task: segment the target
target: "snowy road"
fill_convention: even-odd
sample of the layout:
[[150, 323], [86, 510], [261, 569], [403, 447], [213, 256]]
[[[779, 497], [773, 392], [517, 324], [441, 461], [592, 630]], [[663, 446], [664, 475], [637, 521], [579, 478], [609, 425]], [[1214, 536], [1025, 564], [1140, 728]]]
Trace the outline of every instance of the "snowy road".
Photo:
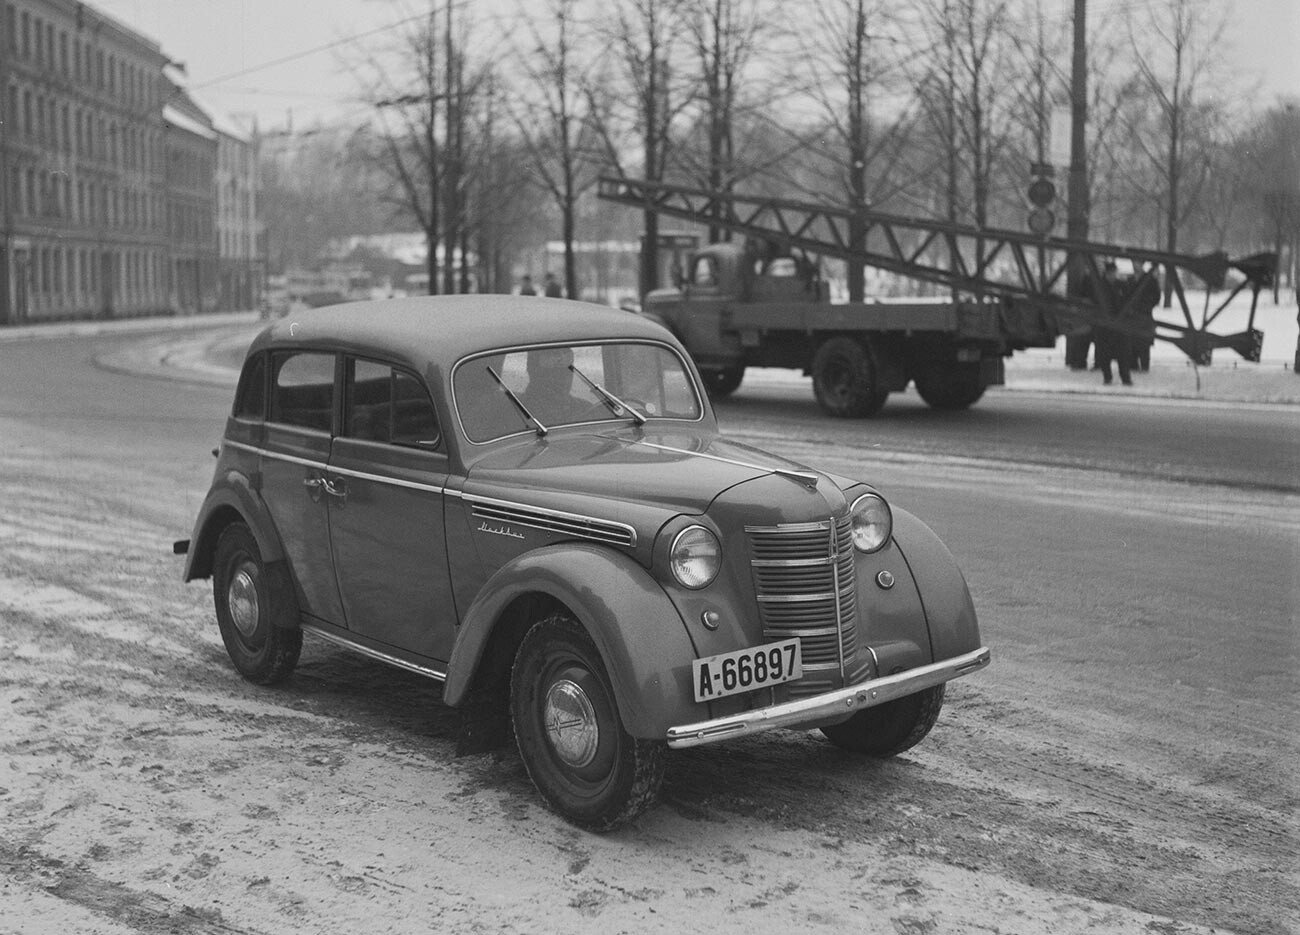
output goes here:
[[812, 736], [784, 732], [671, 756], [663, 804], [627, 830], [601, 838], [576, 831], [541, 808], [514, 753], [454, 757], [455, 715], [437, 704], [438, 686], [309, 640], [298, 673], [278, 691], [240, 681], [225, 660], [206, 587], [182, 585], [170, 541], [185, 536], [206, 484], [228, 390], [142, 379], [95, 368], [96, 338], [0, 347], [0, 933], [583, 932], [1112, 932], [1300, 932], [1300, 704], [1297, 624], [1300, 499], [1280, 488], [1212, 486], [1105, 471], [1104, 465], [1034, 467], [1016, 459], [873, 451], [846, 428], [744, 425], [739, 436], [848, 474], [867, 470], [887, 495], [934, 524], [966, 570], [995, 663], [985, 674], [955, 683], [932, 738], [892, 763], [862, 764]]

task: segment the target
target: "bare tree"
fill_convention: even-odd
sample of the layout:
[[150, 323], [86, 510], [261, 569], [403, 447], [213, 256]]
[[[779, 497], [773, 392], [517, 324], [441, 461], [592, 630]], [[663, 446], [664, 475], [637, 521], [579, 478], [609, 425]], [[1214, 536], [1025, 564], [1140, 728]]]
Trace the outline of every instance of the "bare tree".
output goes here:
[[[736, 153], [736, 121], [741, 83], [745, 80], [747, 68], [754, 56], [766, 22], [765, 9], [760, 3], [741, 0], [688, 0], [686, 23], [697, 62], [707, 139], [706, 155], [703, 170], [705, 185], [712, 191], [727, 193], [733, 191], [737, 176]], [[717, 225], [710, 225], [709, 242], [716, 242], [724, 237], [724, 229]]]
[[528, 167], [535, 182], [548, 193], [560, 212], [564, 257], [564, 278], [566, 294], [576, 298], [579, 293], [574, 248], [578, 199], [598, 178], [600, 151], [598, 133], [592, 111], [592, 88], [600, 87], [591, 76], [597, 62], [581, 53], [584, 38], [577, 0], [546, 0], [544, 15], [521, 16], [529, 47], [520, 51], [519, 60], [523, 83], [513, 105], [513, 121], [529, 157]]
[[1161, 0], [1151, 3], [1135, 18], [1130, 35], [1143, 94], [1133, 99], [1142, 106], [1136, 108], [1130, 136], [1152, 176], [1163, 225], [1163, 248], [1172, 252], [1179, 248], [1181, 225], [1195, 208], [1198, 192], [1207, 177], [1204, 153], [1195, 153], [1197, 121], [1204, 122], [1216, 112], [1207, 106], [1212, 96], [1208, 84], [1214, 76], [1215, 49], [1220, 46], [1227, 20], [1226, 10], [1194, 0]]
[[372, 53], [357, 70], [366, 84], [377, 115], [377, 142], [376, 163], [383, 166], [392, 183], [387, 198], [392, 205], [416, 223], [426, 239], [426, 270], [429, 294], [436, 294], [438, 287], [438, 253], [442, 240], [443, 207], [442, 190], [443, 180], [442, 143], [438, 131], [440, 108], [446, 101], [439, 58], [438, 10], [431, 4], [426, 15], [410, 19], [399, 41], [395, 76], [388, 59]]
[[[892, 85], [901, 71], [896, 49], [900, 39], [892, 5], [884, 0], [829, 0], [811, 5], [810, 29], [801, 32], [799, 62], [805, 77], [798, 82], [817, 105], [824, 119], [817, 137], [835, 140], [830, 160], [839, 199], [856, 209], [866, 208], [894, 193], [892, 171], [897, 163], [900, 142], [907, 136], [911, 123], [907, 112], [873, 122], [872, 99], [895, 91]], [[865, 269], [860, 260], [847, 262], [849, 301], [862, 302], [865, 292]], [[865, 248], [866, 226], [860, 215], [849, 222], [849, 246], [861, 251]]]
[[1300, 105], [1292, 103], [1271, 108], [1243, 135], [1243, 145], [1240, 149], [1248, 180], [1245, 190], [1250, 194], [1250, 202], [1259, 212], [1261, 231], [1254, 236], [1267, 243], [1283, 262], [1289, 249], [1289, 262], [1280, 263], [1279, 274], [1274, 281], [1274, 302], [1278, 301], [1281, 273], [1287, 271], [1292, 287], [1296, 284], [1297, 249], [1300, 245]]
[[[611, 48], [612, 67], [629, 91], [630, 113], [611, 115], [622, 122], [639, 151], [640, 163], [636, 175], [651, 181], [663, 181], [673, 146], [672, 125], [691, 98], [682, 86], [679, 46], [684, 24], [682, 13], [684, 0], [617, 0], [607, 11], [598, 31]], [[647, 209], [643, 216], [643, 239], [639, 289], [643, 295], [657, 285], [659, 224], [658, 213]], [[623, 135], [617, 132], [609, 119], [600, 119], [597, 125], [605, 144], [607, 159], [619, 175], [629, 175], [624, 156]], [[593, 88], [592, 111], [597, 116], [606, 113], [601, 105], [613, 106], [619, 98], [606, 96], [598, 101]]]

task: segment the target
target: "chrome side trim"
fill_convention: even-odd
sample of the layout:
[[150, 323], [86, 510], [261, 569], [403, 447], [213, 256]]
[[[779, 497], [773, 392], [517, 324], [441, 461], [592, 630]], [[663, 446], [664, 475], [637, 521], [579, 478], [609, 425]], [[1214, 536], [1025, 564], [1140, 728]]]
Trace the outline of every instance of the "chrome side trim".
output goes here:
[[411, 662], [359, 644], [309, 624], [303, 623], [299, 625], [302, 630], [357, 653], [438, 681], [446, 681], [447, 672]]
[[223, 440], [223, 444], [267, 458], [317, 469], [335, 474], [404, 488], [424, 491], [437, 494], [445, 494], [449, 491], [444, 487], [359, 471], [351, 469], [332, 466], [327, 463], [276, 452], [239, 442]]
[[946, 660], [817, 695], [724, 717], [669, 728], [666, 734], [668, 746], [678, 748], [696, 746], [777, 728], [813, 725], [891, 701], [972, 673], [988, 666], [991, 660], [990, 650], [985, 646], [977, 650]]
[[601, 518], [535, 506], [524, 503], [496, 499], [462, 492], [460, 497], [471, 505], [473, 515], [478, 518], [515, 524], [579, 537], [603, 543], [635, 547], [638, 533], [631, 525]]
[[255, 446], [249, 445], [245, 443], [223, 440], [222, 444], [275, 460], [326, 470], [328, 467], [327, 463], [271, 451]]
[[346, 469], [331, 465], [326, 469], [331, 473], [393, 486], [439, 494], [445, 493], [444, 487], [359, 471], [351, 469]]

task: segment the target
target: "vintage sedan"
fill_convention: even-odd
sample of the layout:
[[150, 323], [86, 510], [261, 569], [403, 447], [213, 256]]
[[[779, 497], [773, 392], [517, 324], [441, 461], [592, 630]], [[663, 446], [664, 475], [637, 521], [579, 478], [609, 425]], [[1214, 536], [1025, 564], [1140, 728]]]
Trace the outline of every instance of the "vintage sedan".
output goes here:
[[890, 756], [917, 744], [936, 722], [947, 682], [988, 665], [967, 586], [951, 555], [929, 528], [861, 481], [817, 471], [722, 437], [698, 374], [681, 345], [661, 326], [632, 314], [576, 302], [503, 296], [463, 296], [360, 303], [295, 313], [268, 326], [250, 345], [220, 447], [216, 472], [189, 541], [184, 579], [212, 578], [219, 629], [237, 671], [259, 685], [284, 681], [296, 666], [304, 632], [442, 682], [445, 703], [463, 710], [462, 750], [483, 750], [515, 738], [526, 770], [551, 808], [579, 826], [604, 830], [631, 819], [651, 803], [663, 776], [664, 749], [712, 743], [774, 728], [818, 729], [835, 745], [862, 755]]

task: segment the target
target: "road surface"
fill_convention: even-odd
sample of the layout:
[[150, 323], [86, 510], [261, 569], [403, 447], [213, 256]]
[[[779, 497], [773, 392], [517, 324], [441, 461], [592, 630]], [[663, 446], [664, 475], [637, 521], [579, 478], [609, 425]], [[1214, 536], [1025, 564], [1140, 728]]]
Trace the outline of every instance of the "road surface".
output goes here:
[[[455, 714], [439, 706], [437, 685], [311, 641], [287, 686], [267, 691], [240, 681], [225, 659], [204, 585], [182, 585], [170, 540], [186, 536], [208, 480], [230, 389], [105, 372], [93, 362], [135, 338], [103, 337], [0, 344], [0, 932], [116, 933], [781, 931], [1278, 933], [1300, 931], [1300, 699], [1297, 694], [1300, 513], [1293, 466], [1297, 411], [1280, 406], [1237, 421], [1208, 406], [1140, 414], [1142, 430], [1123, 430], [1125, 411], [1099, 404], [990, 400], [973, 423], [898, 409], [879, 423], [833, 423], [785, 402], [736, 400], [721, 411], [733, 434], [832, 470], [864, 476], [936, 527], [965, 569], [995, 661], [989, 671], [954, 684], [936, 730], [919, 748], [886, 763], [863, 763], [811, 735], [785, 732], [672, 754], [662, 805], [619, 834], [582, 834], [543, 810], [513, 751], [455, 758]], [[1178, 462], [1178, 471], [1144, 473], [1141, 465]], [[1097, 445], [1070, 417], [1114, 442]]]

